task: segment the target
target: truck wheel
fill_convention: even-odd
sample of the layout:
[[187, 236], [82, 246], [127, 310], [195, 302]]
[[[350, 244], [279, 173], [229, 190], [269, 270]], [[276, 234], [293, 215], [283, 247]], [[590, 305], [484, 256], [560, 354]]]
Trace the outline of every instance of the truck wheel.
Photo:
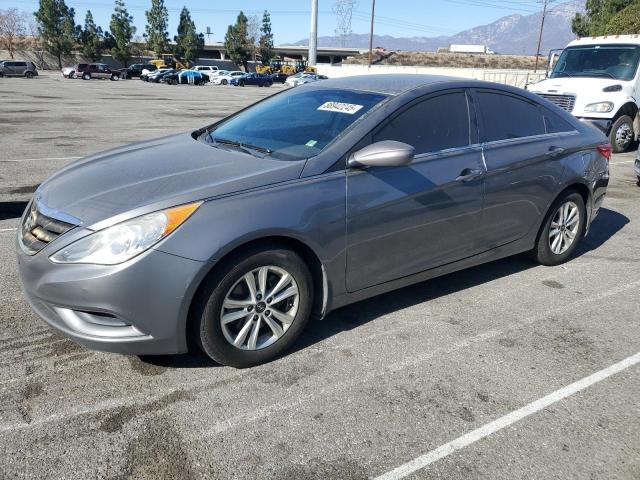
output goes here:
[[116, 81], [120, 80], [120, 76], [115, 74], [113, 74], [110, 78], [111, 81]]
[[609, 134], [609, 141], [612, 146], [613, 153], [621, 153], [626, 151], [630, 146], [634, 139], [633, 120], [628, 115], [623, 115], [617, 118], [611, 127]]
[[82, 79], [85, 80], [89, 80], [91, 79], [91, 75], [89, 73], [85, 73], [82, 75]]
[[72, 79], [76, 78], [76, 76], [75, 72], [72, 71], [71, 73], [70, 71], [69, 78]]

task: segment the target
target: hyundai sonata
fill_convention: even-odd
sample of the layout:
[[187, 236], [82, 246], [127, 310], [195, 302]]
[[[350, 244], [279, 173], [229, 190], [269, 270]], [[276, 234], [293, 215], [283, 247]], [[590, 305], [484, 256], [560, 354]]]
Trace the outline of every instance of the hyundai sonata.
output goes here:
[[374, 75], [321, 81], [279, 93], [203, 129], [113, 149], [70, 164], [43, 183], [26, 209], [18, 236], [19, 267], [25, 294], [36, 313], [52, 326], [89, 348], [131, 354], [169, 354], [185, 352], [192, 343], [221, 364], [243, 367], [271, 360], [292, 345], [311, 317], [321, 318], [333, 309], [404, 286], [495, 259], [528, 251], [542, 265], [556, 265], [569, 260], [602, 204], [608, 182], [608, 160], [612, 150], [604, 135], [538, 96], [516, 88], [478, 81], [417, 75]]

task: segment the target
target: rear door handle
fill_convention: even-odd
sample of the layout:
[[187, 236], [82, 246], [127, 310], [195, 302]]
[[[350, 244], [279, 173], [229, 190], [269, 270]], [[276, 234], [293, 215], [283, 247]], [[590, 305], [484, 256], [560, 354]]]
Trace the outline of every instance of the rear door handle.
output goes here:
[[565, 150], [564, 148], [555, 146], [551, 146], [548, 150], [549, 154], [551, 157], [555, 157], [559, 156], [563, 154]]
[[468, 182], [473, 180], [483, 175], [483, 171], [478, 169], [465, 168], [456, 179], [456, 181], [464, 182]]

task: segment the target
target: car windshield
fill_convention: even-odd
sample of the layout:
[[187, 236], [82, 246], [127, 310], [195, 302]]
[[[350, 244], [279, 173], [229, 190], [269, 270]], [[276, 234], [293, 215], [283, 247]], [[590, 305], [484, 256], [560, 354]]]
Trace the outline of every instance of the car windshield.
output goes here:
[[323, 89], [304, 91], [290, 91], [267, 99], [223, 122], [203, 136], [203, 141], [214, 145], [218, 143], [225, 147], [231, 142], [247, 147], [257, 149], [281, 160], [299, 160], [317, 155], [339, 135], [370, 110], [385, 99], [385, 95], [368, 92], [359, 92], [337, 89]]
[[551, 74], [551, 78], [570, 77], [599, 77], [631, 81], [635, 75], [640, 57], [640, 46], [624, 45], [591, 45], [587, 46], [572, 47], [565, 49], [559, 58]]

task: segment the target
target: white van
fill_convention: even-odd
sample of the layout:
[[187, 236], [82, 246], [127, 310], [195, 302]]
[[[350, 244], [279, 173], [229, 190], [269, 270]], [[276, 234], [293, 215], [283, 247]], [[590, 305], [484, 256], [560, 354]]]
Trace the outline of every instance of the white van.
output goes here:
[[554, 56], [550, 55], [550, 71], [547, 79], [528, 86], [528, 90], [549, 100], [572, 114], [581, 120], [593, 124], [608, 136], [614, 152], [621, 152], [627, 150], [633, 141], [640, 137], [640, 74], [639, 70], [640, 50], [640, 35], [619, 35], [612, 36], [584, 38], [573, 41], [563, 50], [554, 65]]

